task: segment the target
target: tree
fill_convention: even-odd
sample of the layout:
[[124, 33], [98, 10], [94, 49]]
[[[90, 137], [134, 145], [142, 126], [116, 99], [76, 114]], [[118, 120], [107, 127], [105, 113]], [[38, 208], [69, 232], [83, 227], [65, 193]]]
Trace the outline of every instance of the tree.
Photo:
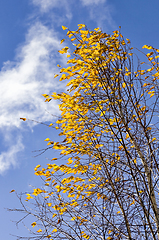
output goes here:
[[104, 33], [98, 28], [90, 32], [84, 24], [79, 24], [77, 31], [71, 31], [63, 26], [72, 42], [73, 49], [64, 46], [59, 52], [63, 54], [68, 52], [68, 68], [60, 68], [60, 81], [64, 80], [67, 84], [66, 92], [51, 95], [43, 94], [47, 102], [54, 99], [60, 102], [59, 107], [61, 111], [61, 117], [55, 122], [48, 126], [58, 128], [63, 139], [61, 142], [54, 142], [48, 138], [46, 139], [48, 148], [58, 149], [62, 160], [55, 158], [44, 168], [39, 165], [35, 167], [35, 174], [41, 177], [44, 182], [43, 188], [34, 189], [34, 193], [28, 193], [26, 199], [28, 203], [24, 201], [22, 195], [18, 195], [22, 205], [21, 211], [25, 214], [33, 216], [35, 220], [32, 224], [32, 235], [29, 239], [62, 239], [79, 240], [88, 239], [92, 240], [107, 239], [149, 239], [159, 239], [159, 219], [158, 202], [159, 198], [158, 177], [159, 170], [158, 145], [159, 124], [158, 120], [159, 102], [159, 67], [158, 56], [159, 50], [146, 45], [142, 47], [151, 51], [145, 55], [146, 62], [140, 62], [137, 57], [138, 64], [134, 64], [135, 53], [133, 54], [129, 39], [125, 40], [119, 31], [114, 31], [112, 35]]

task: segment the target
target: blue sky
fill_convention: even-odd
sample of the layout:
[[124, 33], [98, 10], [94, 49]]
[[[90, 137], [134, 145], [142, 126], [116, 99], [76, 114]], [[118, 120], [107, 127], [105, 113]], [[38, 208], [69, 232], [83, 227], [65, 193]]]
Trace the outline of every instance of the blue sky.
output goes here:
[[5, 208], [21, 207], [14, 193], [9, 193], [12, 189], [16, 189], [17, 193], [31, 191], [31, 186], [35, 186], [39, 187], [41, 183], [34, 174], [34, 167], [38, 164], [45, 166], [49, 158], [55, 157], [57, 153], [49, 151], [37, 157], [34, 156], [38, 153], [32, 151], [41, 149], [46, 147], [44, 139], [48, 137], [53, 140], [57, 141], [58, 137], [58, 133], [54, 130], [40, 124], [30, 121], [22, 122], [19, 118], [24, 117], [41, 122], [48, 122], [53, 120], [52, 114], [59, 114], [58, 107], [56, 102], [45, 103], [41, 94], [50, 92], [61, 91], [64, 87], [63, 83], [59, 83], [58, 79], [54, 79], [54, 74], [58, 73], [57, 64], [65, 65], [66, 61], [65, 56], [60, 56], [58, 50], [62, 47], [59, 41], [65, 37], [65, 33], [60, 26], [64, 25], [73, 30], [77, 29], [77, 24], [82, 23], [86, 24], [88, 28], [92, 29], [99, 26], [103, 31], [110, 33], [121, 26], [121, 30], [124, 37], [130, 39], [133, 47], [141, 49], [144, 44], [152, 45], [159, 49], [159, 29], [158, 25], [159, 19], [158, 11], [159, 7], [159, 0], [150, 1], [146, 0], [133, 1], [121, 0], [32, 0], [6, 0], [0, 2], [0, 139], [0, 189], [1, 193], [0, 202], [0, 214], [1, 238], [8, 240], [17, 239], [9, 234], [21, 235], [26, 234], [25, 228], [21, 224], [18, 230], [12, 221], [20, 220], [21, 214], [7, 212]]

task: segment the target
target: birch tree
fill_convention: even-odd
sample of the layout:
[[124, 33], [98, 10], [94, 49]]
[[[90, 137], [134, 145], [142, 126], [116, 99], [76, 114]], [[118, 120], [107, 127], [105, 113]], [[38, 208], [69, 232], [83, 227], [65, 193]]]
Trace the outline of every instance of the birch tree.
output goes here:
[[52, 161], [45, 166], [35, 166], [35, 174], [43, 179], [44, 186], [40, 188], [35, 188], [32, 193], [27, 193], [25, 201], [22, 195], [18, 195], [22, 206], [21, 211], [27, 216], [32, 216], [34, 220], [30, 229], [31, 234], [29, 239], [60, 239], [79, 240], [88, 239], [92, 240], [119, 239], [139, 240], [146, 239], [159, 239], [159, 220], [158, 207], [159, 194], [158, 181], [159, 166], [158, 149], [159, 123], [158, 119], [159, 105], [159, 50], [151, 46], [143, 45], [145, 62], [140, 62], [131, 46], [129, 39], [124, 39], [119, 30], [109, 34], [104, 33], [98, 28], [91, 31], [83, 24], [79, 24], [77, 31], [72, 31], [63, 26], [72, 45], [71, 47], [64, 47], [58, 52], [68, 56], [67, 67], [60, 67], [60, 72], [54, 76], [66, 82], [66, 91], [61, 93], [43, 94], [46, 104], [52, 104], [53, 100], [58, 100], [61, 115], [56, 122], [50, 123], [49, 127], [58, 129], [63, 140], [60, 142], [47, 138], [47, 147], [53, 149], [52, 156], [56, 149], [60, 154], [58, 159], [53, 156]]

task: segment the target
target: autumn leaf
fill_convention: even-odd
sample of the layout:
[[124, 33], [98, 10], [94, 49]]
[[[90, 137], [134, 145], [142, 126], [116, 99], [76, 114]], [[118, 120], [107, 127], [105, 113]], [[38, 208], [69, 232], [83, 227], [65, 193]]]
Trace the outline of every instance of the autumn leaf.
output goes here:
[[63, 26], [62, 27], [63, 30], [69, 29], [67, 27]]
[[13, 190], [10, 191], [10, 193], [15, 192], [14, 188]]
[[20, 118], [21, 120], [26, 121], [26, 118]]
[[37, 225], [36, 222], [34, 222], [31, 224], [33, 228], [34, 227]]
[[51, 139], [47, 138], [43, 141], [51, 141], [49, 140]]
[[[66, 39], [62, 39], [60, 43], [62, 44], [65, 40]], [[63, 30], [65, 30], [64, 28]], [[63, 25], [63, 27], [64, 27], [64, 26]], [[66, 27], [66, 29], [67, 29], [67, 28]]]

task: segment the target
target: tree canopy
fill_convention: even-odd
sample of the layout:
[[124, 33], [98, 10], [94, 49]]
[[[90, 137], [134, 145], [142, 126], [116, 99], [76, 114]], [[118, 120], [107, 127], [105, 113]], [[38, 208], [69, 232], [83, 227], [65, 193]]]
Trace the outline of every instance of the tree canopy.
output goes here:
[[25, 201], [22, 195], [18, 195], [22, 205], [21, 211], [34, 217], [31, 229], [32, 235], [29, 239], [61, 239], [80, 240], [87, 239], [91, 240], [122, 239], [159, 239], [159, 219], [158, 202], [159, 198], [158, 177], [159, 166], [158, 151], [159, 147], [158, 143], [159, 127], [158, 117], [159, 107], [159, 50], [151, 46], [143, 45], [147, 52], [143, 54], [146, 62], [141, 62], [134, 53], [129, 39], [124, 39], [119, 30], [109, 34], [104, 33], [98, 28], [90, 30], [83, 24], [79, 24], [77, 31], [72, 31], [63, 26], [63, 30], [67, 30], [67, 35], [73, 47], [63, 47], [58, 53], [67, 55], [68, 68], [59, 66], [60, 70], [55, 76], [66, 82], [66, 91], [61, 93], [43, 94], [45, 101], [51, 104], [53, 99], [58, 100], [61, 115], [56, 122], [50, 123], [49, 127], [58, 129], [63, 138], [61, 142], [56, 142], [52, 139], [46, 138], [47, 146], [60, 151], [60, 158], [55, 158], [45, 167], [39, 165], [35, 167], [35, 174], [43, 179], [44, 187], [34, 189], [32, 193], [27, 193]]

